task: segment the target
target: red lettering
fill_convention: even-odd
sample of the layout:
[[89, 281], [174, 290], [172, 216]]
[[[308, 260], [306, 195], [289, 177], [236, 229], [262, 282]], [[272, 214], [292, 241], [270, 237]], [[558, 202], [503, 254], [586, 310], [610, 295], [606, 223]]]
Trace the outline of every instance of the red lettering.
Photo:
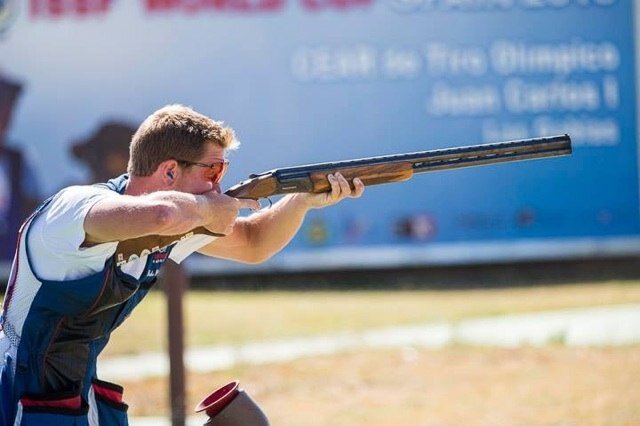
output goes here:
[[246, 0], [227, 0], [227, 9], [229, 10], [241, 12], [246, 12], [251, 10], [252, 8], [250, 1]]
[[76, 3], [76, 13], [81, 16], [87, 15], [90, 11], [89, 5], [89, 1], [87, 0], [77, 0]]
[[321, 0], [301, 0], [302, 5], [305, 9], [315, 11], [321, 9]]
[[79, 16], [81, 17], [89, 15], [103, 14], [109, 10], [112, 0], [30, 0], [29, 7], [31, 17], [51, 17], [56, 18], [64, 16]]
[[302, 6], [306, 9], [310, 11], [315, 11], [327, 9], [346, 9], [368, 7], [373, 4], [373, 0], [301, 0]]
[[104, 13], [108, 11], [110, 6], [111, 0], [97, 0], [97, 4], [96, 9], [100, 12]]
[[200, 8], [198, 12], [202, 10], [224, 10], [228, 1], [229, 0], [202, 0], [202, 3]]
[[48, 10], [49, 14], [53, 15], [53, 16], [57, 17], [62, 15], [64, 11], [63, 3], [62, 0], [49, 0]]
[[261, 5], [261, 10], [268, 11], [275, 11], [280, 10], [284, 7], [285, 3], [284, 0], [262, 0]]
[[177, 9], [180, 5], [180, 0], [146, 0], [146, 10], [151, 11], [161, 11], [172, 10]]
[[177, 2], [179, 3], [178, 8], [182, 8], [185, 12], [195, 14], [208, 9], [222, 9], [224, 5], [224, 0], [182, 0]]
[[280, 10], [284, 7], [286, 0], [146, 0], [146, 10], [151, 12], [166, 11], [179, 11], [191, 14], [194, 14], [212, 10], [247, 13], [258, 12], [268, 12]]
[[41, 12], [41, 10], [42, 2], [38, 0], [30, 0], [29, 10], [30, 12], [31, 17], [38, 16]]

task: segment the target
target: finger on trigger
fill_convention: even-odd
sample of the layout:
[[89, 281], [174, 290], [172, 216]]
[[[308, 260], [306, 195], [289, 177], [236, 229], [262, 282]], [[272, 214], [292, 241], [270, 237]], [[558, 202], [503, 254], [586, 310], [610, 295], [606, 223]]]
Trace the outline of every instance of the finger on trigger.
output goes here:
[[260, 203], [256, 200], [248, 198], [246, 199], [238, 199], [239, 201], [239, 209], [247, 208], [253, 210], [259, 210], [260, 208]]

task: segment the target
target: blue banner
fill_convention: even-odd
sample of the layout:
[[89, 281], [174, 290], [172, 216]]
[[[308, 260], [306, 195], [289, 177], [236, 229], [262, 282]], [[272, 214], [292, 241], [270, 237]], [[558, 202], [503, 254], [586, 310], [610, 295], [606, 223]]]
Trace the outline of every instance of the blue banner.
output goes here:
[[1, 2], [0, 69], [25, 85], [8, 136], [27, 152], [46, 194], [66, 184], [91, 180], [89, 169], [71, 154], [74, 143], [90, 136], [108, 120], [136, 125], [152, 111], [168, 103], [185, 103], [235, 128], [242, 146], [230, 156], [232, 165], [224, 186], [230, 186], [253, 173], [280, 167], [569, 133], [575, 143], [573, 156], [418, 175], [408, 182], [368, 188], [363, 199], [311, 212], [299, 234], [285, 251], [267, 264], [277, 268], [416, 264], [632, 253], [639, 251], [640, 231], [636, 105], [634, 2], [619, 0], [241, 0], [54, 1]]

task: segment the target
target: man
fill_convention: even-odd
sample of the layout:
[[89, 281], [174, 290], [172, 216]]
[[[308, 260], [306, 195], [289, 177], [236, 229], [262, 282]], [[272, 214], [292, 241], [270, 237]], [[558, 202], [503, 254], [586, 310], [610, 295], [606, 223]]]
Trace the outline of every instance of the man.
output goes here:
[[[192, 252], [250, 263], [263, 261], [282, 249], [296, 233], [308, 209], [325, 207], [349, 197], [360, 197], [365, 188], [356, 178], [353, 192], [342, 175], [328, 176], [332, 191], [322, 194], [292, 194], [284, 197], [269, 209], [256, 212], [247, 217], [238, 217], [242, 208], [259, 209], [258, 201], [233, 198], [220, 193], [220, 181], [228, 165], [224, 152], [238, 146], [233, 130], [184, 106], [172, 105], [156, 111], [144, 121], [132, 138], [127, 174], [100, 185], [67, 187], [42, 204], [20, 229], [18, 254], [12, 269], [1, 318], [0, 351], [4, 356], [0, 364], [0, 425], [92, 424], [109, 425], [126, 424], [126, 406], [121, 399], [122, 387], [99, 380], [96, 375], [96, 358], [108, 341], [110, 333], [124, 320], [152, 286], [160, 266], [169, 258], [179, 263]], [[201, 226], [221, 237], [199, 234], [176, 240], [167, 247], [123, 262], [114, 258], [119, 242], [144, 237], [182, 235]]]

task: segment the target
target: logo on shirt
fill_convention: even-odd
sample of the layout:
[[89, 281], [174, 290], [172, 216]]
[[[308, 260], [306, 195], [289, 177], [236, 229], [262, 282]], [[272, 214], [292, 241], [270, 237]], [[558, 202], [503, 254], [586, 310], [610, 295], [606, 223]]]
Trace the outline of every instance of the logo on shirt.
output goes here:
[[115, 255], [116, 265], [120, 267], [125, 264], [153, 254], [159, 254], [161, 257], [153, 259], [152, 263], [164, 263], [168, 254], [163, 254], [164, 250], [168, 247], [193, 236], [195, 232], [189, 232], [185, 234], [177, 236], [148, 236], [120, 242], [117, 247]]
[[154, 278], [159, 275], [161, 266], [168, 260], [169, 256], [172, 246], [169, 246], [158, 251], [150, 254], [147, 264], [147, 278]]

